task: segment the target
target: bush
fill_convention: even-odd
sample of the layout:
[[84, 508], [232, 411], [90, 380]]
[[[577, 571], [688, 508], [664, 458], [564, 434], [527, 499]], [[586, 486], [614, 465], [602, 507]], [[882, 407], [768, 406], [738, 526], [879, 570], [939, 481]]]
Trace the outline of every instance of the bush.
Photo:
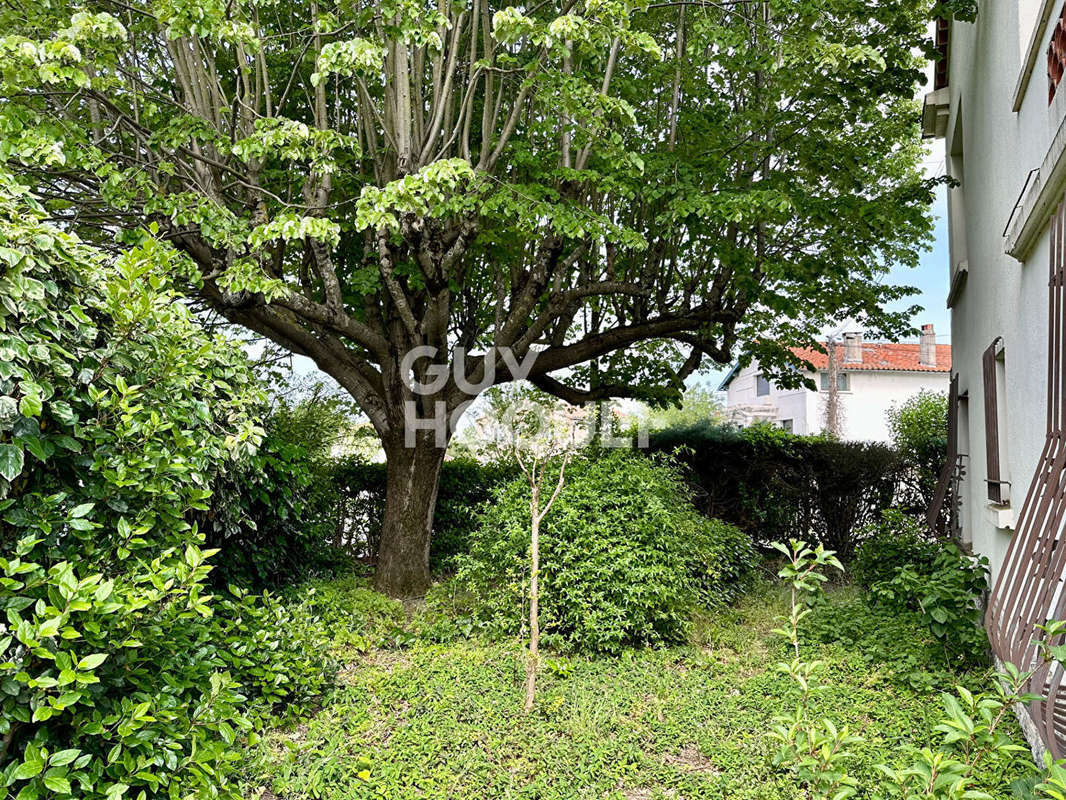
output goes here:
[[955, 544], [950, 542], [942, 545], [931, 564], [907, 564], [900, 567], [892, 578], [875, 583], [869, 588], [873, 597], [889, 605], [919, 611], [931, 632], [942, 645], [948, 657], [957, 659], [965, 665], [980, 662], [986, 655], [988, 643], [982, 624], [981, 598], [987, 587], [988, 562], [986, 558], [973, 558], [962, 553]]
[[930, 539], [928, 530], [923, 523], [897, 509], [887, 509], [882, 512], [881, 519], [864, 527], [860, 534], [862, 541], [850, 566], [849, 574], [854, 583], [869, 589], [875, 584], [891, 580], [903, 566], [912, 566], [924, 573], [930, 571], [942, 544]]
[[966, 666], [982, 662], [986, 655], [987, 641], [982, 625], [981, 598], [987, 587], [987, 559], [971, 557], [961, 552], [954, 542], [930, 539], [926, 527], [922, 523], [897, 510], [885, 511], [880, 522], [865, 529], [867, 538], [859, 548], [851, 573], [854, 582], [866, 588], [872, 601], [894, 610], [917, 612], [931, 634], [943, 649], [949, 663], [957, 661]]
[[[755, 562], [754, 547], [743, 533], [724, 523], [705, 520], [692, 509], [678, 470], [665, 462], [625, 451], [604, 451], [578, 458], [567, 469], [566, 484], [543, 524], [541, 536], [541, 624], [544, 645], [561, 649], [616, 653], [628, 646], [685, 640], [692, 608], [701, 602], [724, 602], [731, 599], [752, 573]], [[522, 631], [528, 580], [528, 555], [530, 531], [529, 488], [523, 480], [515, 480], [502, 487], [482, 511], [469, 556], [462, 560], [457, 581], [472, 591], [479, 617], [510, 635]], [[549, 473], [545, 484], [555, 484]]]
[[900, 461], [894, 449], [877, 443], [837, 441], [829, 438], [796, 436], [766, 424], [744, 429], [706, 422], [685, 427], [669, 429], [650, 435], [651, 450], [671, 453], [689, 469], [689, 479], [696, 485], [696, 502], [705, 515], [735, 524], [763, 544], [794, 537], [799, 532], [833, 550], [844, 560], [851, 558], [863, 525], [877, 518], [881, 510], [892, 505], [899, 475]]
[[206, 590], [210, 553], [188, 515], [206, 509], [213, 470], [251, 453], [262, 433], [249, 413], [263, 397], [239, 345], [206, 334], [167, 285], [166, 275], [177, 268], [172, 252], [151, 238], [114, 260], [42, 221], [45, 213], [10, 180], [0, 173], [0, 621], [0, 777], [8, 797], [236, 797], [234, 740], [252, 730], [262, 708], [312, 695], [323, 685], [325, 634], [295, 623], [294, 610], [244, 596], [213, 602]]
[[345, 551], [334, 543], [337, 496], [330, 482], [331, 472], [330, 446], [348, 417], [337, 399], [316, 394], [297, 404], [280, 403], [266, 418], [264, 439], [254, 452], [224, 464], [215, 471], [209, 508], [194, 517], [205, 534], [208, 546], [220, 550], [214, 558], [213, 583], [221, 588], [234, 583], [258, 590], [276, 588], [353, 569]]
[[924, 515], [934, 497], [940, 473], [947, 455], [948, 419], [948, 399], [945, 393], [923, 390], [889, 411], [888, 422], [893, 444], [903, 461], [902, 479], [898, 501], [909, 511]]

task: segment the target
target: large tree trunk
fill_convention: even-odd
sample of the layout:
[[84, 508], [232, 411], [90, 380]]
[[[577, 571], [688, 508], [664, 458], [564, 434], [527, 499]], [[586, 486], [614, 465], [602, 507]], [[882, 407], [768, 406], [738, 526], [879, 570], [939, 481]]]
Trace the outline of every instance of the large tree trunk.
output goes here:
[[445, 449], [436, 446], [432, 439], [419, 436], [414, 447], [405, 447], [403, 440], [386, 443], [386, 499], [377, 567], [374, 582], [375, 588], [393, 597], [406, 598], [423, 596], [430, 585], [429, 550], [433, 519]]

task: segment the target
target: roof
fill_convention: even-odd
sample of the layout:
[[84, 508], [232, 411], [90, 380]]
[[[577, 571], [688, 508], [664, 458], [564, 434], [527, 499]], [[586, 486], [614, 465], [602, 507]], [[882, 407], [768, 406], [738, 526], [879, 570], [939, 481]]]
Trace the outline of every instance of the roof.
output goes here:
[[[936, 367], [920, 364], [920, 345], [916, 343], [862, 343], [862, 362], [843, 362], [843, 344], [837, 344], [838, 369], [851, 372], [862, 371], [924, 372], [935, 373], [951, 373], [951, 344], [936, 345]], [[828, 369], [828, 354], [809, 348], [791, 347], [791, 352], [802, 360], [810, 363], [816, 371]], [[734, 364], [719, 386], [719, 391], [725, 391], [739, 370], [739, 365]]]
[[[843, 345], [836, 345], [839, 359], [838, 368], [845, 371], [895, 371], [938, 372], [951, 373], [951, 345], [936, 345], [936, 366], [920, 364], [920, 345], [916, 343], [863, 343], [862, 348], [862, 362], [844, 362], [843, 357]], [[816, 370], [828, 369], [828, 354], [811, 349], [798, 348], [789, 348], [797, 357], [812, 364]]]

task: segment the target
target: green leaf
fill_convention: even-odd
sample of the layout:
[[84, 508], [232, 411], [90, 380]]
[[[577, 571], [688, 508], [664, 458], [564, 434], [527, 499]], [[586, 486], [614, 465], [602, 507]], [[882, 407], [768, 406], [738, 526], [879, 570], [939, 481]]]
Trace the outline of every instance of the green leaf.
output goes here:
[[0, 444], [0, 476], [9, 481], [13, 481], [22, 471], [24, 466], [24, 457], [22, 448], [16, 444]]
[[95, 653], [84, 657], [78, 662], [77, 669], [80, 671], [85, 671], [92, 670], [98, 667], [108, 658], [108, 654], [104, 653]]

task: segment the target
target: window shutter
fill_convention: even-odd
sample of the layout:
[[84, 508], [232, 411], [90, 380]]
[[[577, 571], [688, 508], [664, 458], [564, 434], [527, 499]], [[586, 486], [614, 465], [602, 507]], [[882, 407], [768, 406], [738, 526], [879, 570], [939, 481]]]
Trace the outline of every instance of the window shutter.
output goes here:
[[985, 415], [985, 436], [987, 495], [989, 500], [995, 503], [1003, 503], [1003, 485], [1001, 479], [997, 386], [996, 375], [996, 348], [999, 337], [985, 350], [982, 357]]

